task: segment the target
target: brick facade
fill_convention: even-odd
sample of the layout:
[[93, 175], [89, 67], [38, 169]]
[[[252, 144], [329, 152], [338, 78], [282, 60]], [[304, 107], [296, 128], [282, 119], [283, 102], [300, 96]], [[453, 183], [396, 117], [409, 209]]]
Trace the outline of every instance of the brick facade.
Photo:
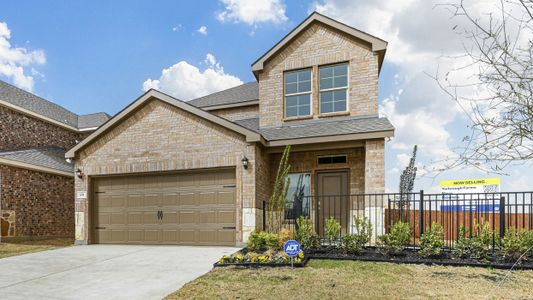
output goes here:
[[67, 177], [0, 165], [1, 182], [2, 220], [2, 237], [9, 237], [25, 238], [34, 237], [71, 237], [74, 233], [74, 204], [72, 200], [74, 196], [74, 180]]
[[260, 121], [260, 126], [281, 126], [284, 121], [284, 98], [283, 75], [285, 71], [307, 68], [312, 68], [312, 94], [313, 118], [319, 118], [319, 101], [318, 66], [349, 61], [349, 88], [348, 95], [349, 109], [348, 115], [355, 116], [374, 115], [378, 113], [378, 56], [371, 50], [370, 46], [359, 41], [352, 37], [324, 25], [313, 24], [269, 61], [265, 65], [264, 69], [259, 75]]
[[[246, 143], [243, 136], [166, 103], [155, 100], [147, 103], [134, 114], [80, 152], [76, 165], [84, 174], [83, 179], [75, 179], [75, 191], [87, 191], [90, 187], [91, 176], [102, 175], [142, 173], [225, 167], [234, 167], [236, 171], [236, 188], [237, 208], [254, 209], [256, 196], [256, 168], [254, 164], [256, 152], [256, 145]], [[90, 243], [90, 236], [88, 228], [89, 216], [89, 199], [76, 199], [76, 243]], [[245, 241], [249, 232], [255, 229], [255, 224], [243, 224], [243, 210], [238, 210], [237, 241]], [[244, 155], [250, 160], [250, 166], [247, 170], [242, 167], [241, 160]]]
[[76, 141], [80, 141], [88, 135], [88, 133], [80, 133], [57, 126], [52, 124], [29, 116], [12, 110], [8, 108], [0, 106], [0, 137], [0, 151], [49, 146], [56, 146], [66, 150], [71, 148], [76, 145]]
[[253, 118], [257, 118], [259, 115], [259, 105], [251, 105], [249, 106], [221, 109], [209, 111], [216, 115], [231, 121], [238, 120]]

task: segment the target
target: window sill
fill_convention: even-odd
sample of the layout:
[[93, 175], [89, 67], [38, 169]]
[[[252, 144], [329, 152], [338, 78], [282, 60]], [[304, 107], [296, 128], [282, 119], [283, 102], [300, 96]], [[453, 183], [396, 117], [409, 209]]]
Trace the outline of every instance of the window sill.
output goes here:
[[295, 117], [284, 118], [283, 121], [286, 122], [297, 121], [313, 119], [313, 116], [311, 115], [307, 116], [303, 116]]
[[345, 116], [349, 116], [350, 114], [350, 112], [348, 111], [344, 112], [340, 112], [326, 113], [318, 115], [318, 118], [327, 118], [332, 117]]

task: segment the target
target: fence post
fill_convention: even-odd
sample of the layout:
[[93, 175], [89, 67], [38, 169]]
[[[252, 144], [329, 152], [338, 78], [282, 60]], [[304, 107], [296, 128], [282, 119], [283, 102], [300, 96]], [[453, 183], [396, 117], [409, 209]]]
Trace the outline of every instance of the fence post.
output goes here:
[[500, 199], [500, 209], [499, 207], [500, 215], [500, 238], [503, 238], [505, 235], [505, 198], [503, 195]]
[[425, 215], [424, 208], [424, 191], [422, 190], [420, 190], [420, 200], [419, 207], [420, 215], [419, 220], [420, 235], [421, 237], [424, 232], [424, 213]]
[[263, 215], [262, 222], [262, 230], [265, 231], [266, 229], [266, 201], [263, 201], [262, 204], [263, 204], [263, 208], [262, 215]]

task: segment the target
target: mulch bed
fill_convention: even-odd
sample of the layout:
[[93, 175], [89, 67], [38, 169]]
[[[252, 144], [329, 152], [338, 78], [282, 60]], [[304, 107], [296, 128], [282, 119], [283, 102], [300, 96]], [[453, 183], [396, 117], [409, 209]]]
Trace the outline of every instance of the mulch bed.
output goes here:
[[[513, 267], [514, 262], [504, 261], [501, 256], [489, 254], [488, 260], [482, 261], [471, 259], [457, 259], [452, 257], [451, 251], [445, 251], [438, 257], [430, 257], [426, 258], [422, 257], [414, 250], [403, 250], [400, 254], [393, 256], [384, 255], [375, 248], [366, 248], [361, 254], [348, 254], [338, 249], [324, 247], [313, 251], [305, 251], [307, 259], [322, 259], [345, 260], [353, 260], [396, 263], [436, 265], [451, 266], [460, 266], [485, 267], [499, 269], [509, 269]], [[513, 269], [522, 270], [533, 270], [533, 260], [523, 260], [519, 263], [515, 265]]]

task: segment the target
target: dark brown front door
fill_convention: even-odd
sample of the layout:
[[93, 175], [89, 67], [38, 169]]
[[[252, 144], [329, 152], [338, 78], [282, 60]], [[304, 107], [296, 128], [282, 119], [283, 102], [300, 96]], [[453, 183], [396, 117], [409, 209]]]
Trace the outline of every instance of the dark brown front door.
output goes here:
[[349, 211], [350, 209], [348, 205], [349, 199], [349, 179], [347, 171], [337, 171], [333, 172], [321, 172], [317, 174], [317, 224], [317, 233], [323, 237], [324, 233], [325, 220], [331, 217], [335, 218], [341, 225], [342, 231], [344, 234], [348, 228], [349, 218]]

